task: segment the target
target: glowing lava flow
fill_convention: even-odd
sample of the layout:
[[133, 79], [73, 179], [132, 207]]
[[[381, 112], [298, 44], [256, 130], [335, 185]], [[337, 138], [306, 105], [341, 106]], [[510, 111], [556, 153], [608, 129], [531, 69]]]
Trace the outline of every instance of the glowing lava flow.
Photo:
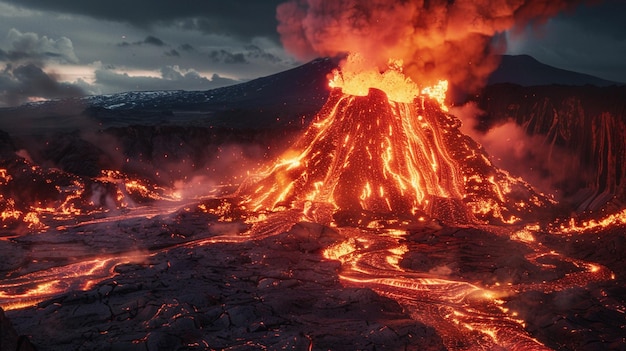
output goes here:
[[87, 290], [97, 283], [116, 274], [113, 269], [118, 265], [128, 263], [145, 261], [146, 254], [134, 253], [136, 254], [127, 254], [111, 257], [100, 257], [62, 266], [50, 268], [46, 270], [33, 272], [14, 278], [5, 279], [0, 282], [0, 307], [5, 310], [17, 309], [31, 306], [65, 292], [73, 290]]
[[571, 218], [567, 224], [561, 224], [558, 229], [554, 230], [555, 233], [573, 233], [592, 232], [596, 230], [606, 229], [605, 228], [622, 224], [622, 225], [626, 224], [626, 209], [622, 209], [621, 211], [613, 214], [608, 215], [598, 220], [592, 219], [584, 221], [578, 225], [575, 219]]
[[[355, 209], [378, 212], [392, 212], [398, 215], [410, 215], [424, 209], [427, 196], [461, 198], [460, 175], [449, 155], [439, 152], [435, 146], [439, 138], [436, 131], [418, 126], [419, 118], [403, 119], [399, 115], [409, 113], [403, 105], [387, 103], [384, 94], [373, 90], [368, 98], [362, 98], [337, 94], [331, 97], [335, 112], [330, 118], [315, 125], [299, 144], [305, 150], [300, 154], [276, 164], [271, 172], [276, 172], [269, 185], [266, 180], [255, 192], [260, 195], [254, 206], [257, 210], [266, 203], [271, 208], [294, 201], [299, 195], [304, 195], [302, 200], [320, 203], [334, 203], [337, 207], [348, 210]], [[350, 112], [346, 111], [346, 107], [359, 106]], [[369, 114], [381, 116], [375, 119], [367, 118]], [[404, 146], [400, 149], [393, 145], [397, 142]], [[289, 180], [289, 174], [295, 174], [297, 178]], [[430, 139], [434, 144], [423, 142]]]
[[[571, 264], [582, 269], [576, 272], [564, 273], [554, 280], [534, 283], [521, 283], [497, 284], [490, 286], [457, 278], [449, 268], [443, 265], [435, 269], [420, 271], [405, 268], [399, 263], [407, 252], [420, 252], [420, 246], [408, 238], [408, 232], [396, 231], [374, 231], [355, 228], [338, 228], [347, 239], [324, 250], [325, 258], [342, 261], [340, 277], [345, 285], [371, 288], [379, 294], [397, 300], [413, 318], [436, 329], [442, 337], [447, 348], [451, 350], [550, 350], [525, 330], [525, 322], [503, 305], [508, 297], [529, 290], [547, 293], [586, 285], [591, 282], [611, 279], [611, 272], [602, 266], [563, 257], [554, 252], [547, 252], [542, 246], [532, 242], [528, 243], [533, 253], [528, 255], [529, 262], [541, 267], [538, 259], [547, 255], [564, 265]], [[431, 246], [445, 245], [441, 250], [455, 250], [455, 243], [432, 243]], [[478, 257], [485, 253], [475, 253]]]
[[[485, 152], [472, 140], [459, 132], [460, 121], [445, 112], [445, 80], [434, 87], [421, 88], [402, 75], [400, 63], [393, 62], [387, 72], [335, 72], [330, 84], [333, 88], [329, 99], [303, 137], [278, 160], [244, 182], [235, 196], [196, 206], [205, 216], [200, 230], [204, 237], [168, 242], [161, 236], [157, 246], [142, 253], [124, 253], [102, 257], [97, 254], [85, 256], [81, 262], [55, 266], [17, 276], [16, 272], [0, 282], [0, 306], [6, 310], [24, 308], [73, 290], [86, 290], [116, 274], [115, 267], [125, 263], [142, 262], [156, 253], [176, 247], [190, 248], [221, 243], [241, 243], [291, 231], [295, 223], [307, 221], [332, 227], [342, 239], [322, 251], [324, 259], [341, 261], [339, 276], [343, 285], [372, 289], [379, 294], [396, 300], [413, 319], [434, 328], [449, 350], [548, 350], [541, 342], [531, 336], [517, 313], [506, 308], [506, 299], [528, 291], [547, 293], [614, 279], [613, 273], [604, 266], [563, 256], [542, 246], [535, 238], [540, 229], [537, 224], [514, 230], [511, 226], [495, 227], [484, 223], [511, 224], [547, 208], [552, 202], [522, 181], [493, 166]], [[176, 194], [164, 195], [165, 190], [127, 179], [120, 172], [111, 171], [102, 173], [99, 182], [118, 185], [114, 202], [123, 208], [131, 195], [154, 200], [179, 199]], [[520, 248], [524, 250], [518, 257], [537, 277], [512, 281], [486, 280], [485, 276], [493, 277], [496, 265], [490, 255], [507, 255]], [[571, 233], [625, 223], [623, 211], [605, 219], [561, 226], [560, 232]], [[1, 219], [11, 220], [29, 216], [18, 209], [12, 199], [0, 197], [5, 209]], [[82, 225], [129, 219], [131, 215], [123, 211], [119, 216], [84, 221]], [[78, 197], [68, 197], [61, 207], [72, 215], [72, 201], [81, 196], [83, 185], [74, 183]], [[413, 253], [422, 254], [427, 264], [411, 266], [406, 262]], [[167, 209], [143, 209], [137, 215], [150, 219]], [[0, 185], [12, 184], [11, 174], [0, 168]], [[483, 237], [477, 239], [454, 235], [471, 229]], [[458, 262], [466, 272], [439, 261]], [[176, 236], [177, 232], [162, 231], [158, 228], [156, 235]], [[417, 233], [437, 239], [430, 242], [415, 237]], [[507, 260], [501, 260], [498, 268], [511, 268]], [[471, 244], [486, 249], [473, 253]], [[64, 217], [55, 215], [50, 221], [63, 221]], [[497, 240], [491, 247], [483, 243]]]
[[393, 236], [389, 237], [354, 230], [349, 233], [351, 240], [357, 240], [361, 244], [352, 251], [346, 250], [341, 254], [333, 253], [333, 248], [325, 252], [326, 257], [339, 259], [344, 265], [340, 276], [346, 284], [369, 287], [378, 293], [396, 300], [417, 320], [434, 327], [441, 335], [447, 348], [453, 350], [474, 349], [489, 350], [500, 348], [511, 350], [548, 350], [543, 345], [529, 335], [523, 328], [523, 323], [500, 309], [497, 297], [507, 293], [486, 289], [467, 282], [450, 279], [445, 276], [426, 272], [411, 272], [390, 263], [386, 257], [393, 257], [398, 244], [398, 238]]
[[[102, 216], [109, 212], [134, 207], [138, 204], [157, 201], [174, 202], [182, 200], [179, 193], [156, 185], [146, 179], [133, 178], [119, 171], [103, 170], [99, 176], [92, 178], [80, 177], [54, 169], [47, 169], [30, 163], [25, 160], [19, 160], [9, 169], [0, 167], [0, 230], [19, 232], [30, 231], [45, 231], [53, 224], [59, 225], [59, 222], [76, 223], [80, 217]], [[24, 190], [24, 182], [33, 182]]]

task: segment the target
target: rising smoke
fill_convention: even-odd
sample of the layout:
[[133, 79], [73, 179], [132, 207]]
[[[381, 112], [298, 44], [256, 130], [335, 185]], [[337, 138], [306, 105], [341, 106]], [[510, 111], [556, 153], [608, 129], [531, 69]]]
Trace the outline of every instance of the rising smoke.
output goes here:
[[358, 1], [354, 0], [323, 1], [319, 0], [292, 0], [277, 6], [278, 31], [285, 48], [297, 58], [303, 60], [320, 56], [334, 56], [357, 51], [370, 63], [380, 69], [386, 66], [389, 59], [403, 60], [406, 73], [416, 82], [423, 86], [432, 85], [441, 79], [446, 79], [453, 85], [470, 92], [482, 86], [488, 75], [498, 66], [498, 54], [503, 53], [506, 47], [500, 32], [542, 23], [552, 16], [578, 5], [583, 0], [563, 0], [557, 1], [535, 0], [426, 0], [419, 1], [391, 0]]
[[486, 130], [480, 130], [478, 126], [480, 119], [486, 112], [481, 110], [475, 102], [469, 102], [461, 106], [455, 106], [450, 109], [450, 113], [459, 118], [462, 122], [461, 131], [472, 138], [488, 151], [491, 161], [497, 166], [505, 169], [510, 172], [513, 176], [520, 177], [531, 184], [538, 190], [555, 196], [557, 200], [563, 201], [574, 195], [584, 184], [583, 179], [589, 175], [584, 173], [579, 156], [563, 147], [547, 142], [545, 137], [538, 135], [530, 135], [514, 121], [510, 120], [504, 121]]

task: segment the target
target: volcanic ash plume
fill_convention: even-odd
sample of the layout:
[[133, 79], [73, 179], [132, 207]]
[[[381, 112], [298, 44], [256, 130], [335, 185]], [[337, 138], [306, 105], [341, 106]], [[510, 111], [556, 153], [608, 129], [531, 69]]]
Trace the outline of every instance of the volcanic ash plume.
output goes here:
[[309, 59], [319, 56], [333, 56], [346, 53], [359, 53], [365, 57], [365, 61], [382, 69], [390, 58], [403, 60], [406, 72], [414, 81], [431, 86], [441, 79], [446, 79], [453, 85], [469, 92], [481, 86], [488, 75], [498, 64], [496, 56], [504, 50], [503, 42], [498, 44], [494, 37], [506, 30], [544, 21], [548, 18], [581, 2], [564, 0], [424, 0], [420, 1], [392, 0], [375, 0], [369, 1], [347, 0], [326, 1], [314, 0], [293, 0], [282, 4], [277, 8], [278, 30], [285, 48], [299, 59]]

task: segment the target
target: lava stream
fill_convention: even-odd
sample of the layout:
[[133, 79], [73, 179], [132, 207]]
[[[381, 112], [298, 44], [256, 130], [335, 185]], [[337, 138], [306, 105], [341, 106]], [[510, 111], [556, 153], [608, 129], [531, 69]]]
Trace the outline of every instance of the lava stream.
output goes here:
[[[428, 272], [419, 272], [401, 268], [397, 263], [403, 253], [418, 249], [401, 242], [401, 238], [397, 235], [388, 236], [369, 231], [352, 228], [337, 229], [348, 238], [345, 242], [341, 242], [327, 249], [323, 254], [330, 259], [336, 259], [342, 262], [340, 277], [344, 285], [370, 288], [379, 294], [397, 300], [413, 318], [436, 329], [441, 335], [447, 348], [451, 350], [491, 350], [495, 349], [518, 350], [550, 350], [525, 330], [525, 323], [517, 315], [503, 306], [505, 298], [527, 290], [549, 292], [570, 288], [584, 286], [591, 282], [610, 279], [610, 271], [604, 267], [558, 256], [559, 259], [588, 269], [574, 273], [566, 273], [561, 277], [552, 281], [527, 284], [509, 284], [502, 286], [485, 287], [477, 283], [454, 279], [445, 275]], [[535, 245], [535, 249], [541, 251], [541, 246]]]
[[145, 255], [135, 253], [110, 257], [99, 257], [63, 266], [49, 268], [45, 270], [30, 273], [14, 278], [5, 279], [0, 282], [0, 306], [4, 310], [9, 310], [28, 307], [66, 292], [74, 290], [88, 290], [98, 283], [117, 274], [113, 271], [117, 265], [145, 261]]

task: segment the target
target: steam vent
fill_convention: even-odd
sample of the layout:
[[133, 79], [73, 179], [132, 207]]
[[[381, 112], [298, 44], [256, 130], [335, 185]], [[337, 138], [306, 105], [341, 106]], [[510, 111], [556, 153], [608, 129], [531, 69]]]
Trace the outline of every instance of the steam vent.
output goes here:
[[411, 103], [391, 101], [385, 92], [371, 87], [365, 97], [346, 94], [336, 87], [302, 138], [278, 159], [257, 176], [249, 179], [242, 185], [240, 192], [245, 198], [244, 203], [255, 211], [294, 208], [302, 209], [306, 215], [319, 219], [318, 209], [327, 210], [329, 204], [335, 221], [340, 225], [372, 225], [373, 221], [393, 218], [408, 222], [429, 216], [446, 222], [463, 223], [480, 221], [512, 223], [549, 204], [549, 199], [533, 191], [522, 179], [515, 179], [492, 165], [483, 149], [470, 138], [459, 131], [460, 122], [456, 117], [444, 112], [438, 102], [426, 95], [417, 96]]

